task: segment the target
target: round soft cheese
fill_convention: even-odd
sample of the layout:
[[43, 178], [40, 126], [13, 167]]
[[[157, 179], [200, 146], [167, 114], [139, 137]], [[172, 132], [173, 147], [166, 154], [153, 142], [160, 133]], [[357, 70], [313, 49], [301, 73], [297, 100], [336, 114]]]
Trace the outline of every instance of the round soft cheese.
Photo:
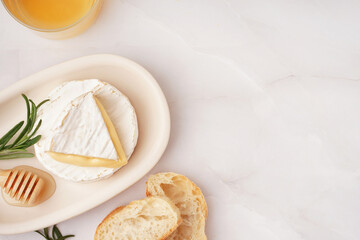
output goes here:
[[51, 150], [53, 136], [55, 131], [59, 124], [59, 119], [69, 110], [69, 106], [80, 97], [86, 93], [92, 93], [101, 103], [104, 107], [115, 127], [128, 160], [133, 152], [137, 142], [138, 134], [138, 128], [136, 115], [135, 111], [128, 98], [112, 85], [103, 82], [95, 79], [66, 82], [55, 89], [50, 93], [48, 97], [50, 101], [44, 104], [38, 112], [38, 119], [42, 119], [42, 124], [38, 132], [42, 137], [35, 147], [36, 156], [43, 165], [47, 169], [52, 173], [64, 179], [76, 182], [87, 182], [94, 181], [109, 177], [119, 169], [100, 167], [83, 167], [59, 162], [51, 158], [47, 152]]

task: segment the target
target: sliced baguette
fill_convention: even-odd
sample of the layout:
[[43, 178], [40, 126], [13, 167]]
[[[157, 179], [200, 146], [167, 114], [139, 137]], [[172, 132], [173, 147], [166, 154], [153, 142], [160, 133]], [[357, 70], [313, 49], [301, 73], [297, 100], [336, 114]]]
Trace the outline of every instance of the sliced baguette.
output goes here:
[[120, 207], [112, 211], [100, 224], [97, 228], [94, 239], [95, 240], [163, 240], [173, 232], [179, 225], [182, 221], [179, 210], [167, 197], [150, 197], [144, 199], [131, 202], [129, 205]]
[[147, 196], [167, 196], [180, 210], [183, 221], [181, 225], [166, 239], [171, 240], [206, 240], [205, 229], [205, 225], [207, 214], [207, 204], [201, 191], [194, 183], [184, 176], [179, 174], [168, 172], [170, 173], [159, 173], [155, 175], [151, 175], [146, 183], [147, 187], [146, 192]]

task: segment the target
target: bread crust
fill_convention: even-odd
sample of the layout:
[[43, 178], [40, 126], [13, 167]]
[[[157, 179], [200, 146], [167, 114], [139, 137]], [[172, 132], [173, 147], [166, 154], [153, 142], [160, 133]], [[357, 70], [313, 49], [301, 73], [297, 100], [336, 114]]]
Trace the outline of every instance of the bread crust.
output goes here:
[[121, 210], [126, 207], [124, 206], [119, 206], [119, 207], [111, 211], [102, 221], [98, 226], [96, 230], [94, 240], [95, 240], [99, 239], [97, 237], [99, 233], [100, 229], [100, 228], [104, 223], [111, 219], [110, 218], [110, 217], [121, 211]]

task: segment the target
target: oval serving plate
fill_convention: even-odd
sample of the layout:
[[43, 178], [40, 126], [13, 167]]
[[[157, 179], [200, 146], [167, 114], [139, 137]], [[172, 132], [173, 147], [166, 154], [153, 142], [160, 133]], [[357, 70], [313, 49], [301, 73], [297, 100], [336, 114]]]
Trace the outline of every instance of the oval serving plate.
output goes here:
[[[26, 108], [20, 94], [24, 93], [37, 103], [46, 98], [50, 91], [63, 82], [73, 80], [96, 78], [112, 84], [125, 94], [130, 100], [136, 111], [139, 125], [139, 136], [136, 148], [127, 165], [122, 168], [111, 177], [107, 179], [92, 183], [73, 183], [54, 176], [58, 187], [53, 197], [41, 205], [31, 208], [23, 208], [8, 206], [0, 196], [0, 234], [16, 234], [40, 229], [68, 219], [85, 212], [112, 198], [139, 180], [154, 167], [162, 155], [168, 143], [170, 132], [170, 119], [168, 106], [165, 97], [155, 79], [141, 66], [125, 58], [113, 55], [101, 54], [82, 57], [53, 66], [19, 81], [0, 92], [0, 137], [19, 121], [25, 119]], [[35, 157], [31, 159], [19, 159], [0, 161], [0, 169], [12, 168], [19, 165], [28, 165], [45, 170]]]

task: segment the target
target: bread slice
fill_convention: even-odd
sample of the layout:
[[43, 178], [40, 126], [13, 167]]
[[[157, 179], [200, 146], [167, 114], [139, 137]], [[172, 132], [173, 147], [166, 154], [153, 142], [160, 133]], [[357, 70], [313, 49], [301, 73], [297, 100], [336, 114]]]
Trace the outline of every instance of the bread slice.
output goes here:
[[112, 211], [100, 224], [97, 228], [95, 235], [94, 240], [124, 240], [122, 239], [131, 240], [163, 240], [173, 232], [179, 225], [182, 221], [179, 210], [167, 197], [150, 197], [144, 199], [131, 202], [129, 205], [120, 207]]
[[201, 191], [194, 183], [184, 176], [179, 174], [168, 172], [170, 173], [159, 173], [155, 175], [151, 175], [148, 180], [146, 192], [147, 196], [167, 196], [180, 210], [183, 221], [181, 225], [166, 239], [171, 240], [206, 240], [205, 229], [205, 225], [207, 214], [207, 206], [203, 195]]

